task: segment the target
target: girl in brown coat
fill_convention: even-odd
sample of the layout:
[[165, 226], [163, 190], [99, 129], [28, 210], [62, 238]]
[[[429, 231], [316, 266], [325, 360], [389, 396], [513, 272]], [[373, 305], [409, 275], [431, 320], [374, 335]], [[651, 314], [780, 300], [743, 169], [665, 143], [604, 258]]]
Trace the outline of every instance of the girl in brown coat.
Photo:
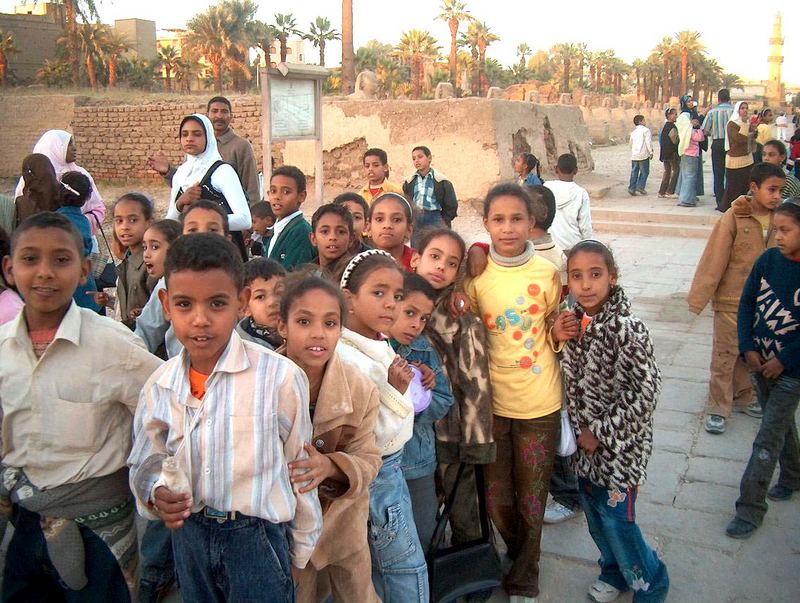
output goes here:
[[297, 599], [301, 603], [315, 603], [324, 600], [330, 590], [335, 602], [378, 602], [371, 578], [371, 561], [367, 538], [368, 488], [381, 466], [381, 459], [374, 433], [379, 403], [378, 389], [368, 377], [359, 371], [347, 370], [336, 351], [346, 307], [343, 295], [333, 284], [316, 277], [309, 277], [289, 284], [281, 301], [279, 331], [287, 343], [280, 351], [304, 370], [309, 380], [310, 413], [313, 425], [313, 442], [305, 444], [309, 459], [289, 463], [292, 483], [311, 482], [300, 490], [301, 494], [317, 487], [323, 514], [323, 530], [308, 565], [300, 572]]

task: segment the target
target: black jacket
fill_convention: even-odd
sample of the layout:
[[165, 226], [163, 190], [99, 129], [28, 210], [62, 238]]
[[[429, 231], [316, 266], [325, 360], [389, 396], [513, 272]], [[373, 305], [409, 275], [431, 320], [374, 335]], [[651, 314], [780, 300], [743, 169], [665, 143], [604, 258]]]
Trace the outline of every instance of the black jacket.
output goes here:
[[[441, 207], [442, 217], [449, 226], [453, 219], [457, 216], [458, 202], [452, 183], [444, 175], [433, 170], [434, 186], [434, 197]], [[418, 179], [416, 172], [404, 182], [402, 187], [404, 193], [409, 199], [413, 200]]]

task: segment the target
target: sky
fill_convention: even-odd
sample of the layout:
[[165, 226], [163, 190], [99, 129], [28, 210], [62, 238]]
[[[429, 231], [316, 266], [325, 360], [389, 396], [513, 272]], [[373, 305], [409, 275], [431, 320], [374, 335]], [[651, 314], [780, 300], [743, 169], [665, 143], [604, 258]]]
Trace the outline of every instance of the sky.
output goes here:
[[[502, 39], [490, 46], [487, 55], [507, 66], [517, 61], [515, 48], [524, 41], [535, 50], [546, 50], [558, 42], [586, 42], [591, 50], [613, 49], [625, 62], [646, 58], [661, 38], [688, 29], [699, 31], [709, 52], [727, 71], [736, 73], [746, 80], [762, 80], [768, 77], [767, 55], [776, 11], [782, 8], [784, 45], [783, 81], [800, 86], [800, 34], [786, 34], [800, 31], [800, 12], [790, 9], [793, 3], [782, 0], [762, 0], [757, 3], [740, 3], [729, 0], [708, 0], [696, 3], [665, 2], [652, 0], [579, 0], [540, 2], [533, 0], [466, 0], [467, 8], [474, 17], [485, 22]], [[372, 39], [396, 45], [402, 32], [414, 28], [428, 30], [438, 41], [445, 56], [449, 51], [449, 30], [445, 22], [437, 19], [441, 2], [437, 0], [354, 0], [354, 42], [356, 49]], [[183, 1], [145, 0], [97, 0], [102, 21], [108, 23], [121, 18], [155, 19], [157, 28], [183, 27], [191, 16], [213, 3], [205, 0]], [[258, 2], [260, 7], [256, 18], [271, 22], [275, 12], [291, 12], [304, 31], [316, 16], [328, 17], [337, 31], [341, 29], [341, 3], [337, 0], [305, 0], [301, 2]], [[326, 64], [339, 65], [342, 46], [333, 41], [326, 47]], [[18, 1], [0, 0], [0, 11], [9, 11]], [[307, 42], [306, 55], [313, 61], [316, 51]], [[732, 10], [739, 6], [747, 6], [736, 15]]]

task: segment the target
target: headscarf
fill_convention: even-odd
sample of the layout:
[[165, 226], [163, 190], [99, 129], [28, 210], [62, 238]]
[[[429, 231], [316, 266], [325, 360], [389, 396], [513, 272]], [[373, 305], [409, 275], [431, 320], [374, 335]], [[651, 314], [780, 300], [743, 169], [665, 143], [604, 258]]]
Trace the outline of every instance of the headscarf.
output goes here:
[[689, 105], [689, 101], [692, 100], [692, 96], [689, 94], [684, 94], [680, 99], [680, 113], [687, 112], [691, 113], [692, 109]]
[[24, 191], [16, 198], [17, 225], [31, 215], [45, 211], [55, 211], [60, 205], [61, 186], [56, 176], [53, 166], [50, 161], [44, 154], [34, 153], [25, 157], [22, 164], [22, 180], [24, 184]]
[[184, 118], [181, 122], [179, 133], [183, 125], [189, 120], [197, 121], [204, 127], [206, 142], [205, 150], [196, 155], [186, 154], [185, 160], [177, 169], [172, 181], [171, 203], [175, 202], [180, 190], [186, 191], [190, 187], [200, 183], [207, 172], [216, 161], [223, 160], [218, 150], [217, 143], [211, 122], [205, 115], [193, 114]]
[[744, 123], [741, 119], [739, 113], [742, 104], [747, 102], [745, 101], [739, 101], [735, 104], [733, 112], [726, 125], [725, 132], [725, 150], [728, 151], [730, 150], [730, 144], [728, 130], [728, 125], [732, 122], [740, 127], [744, 125]]

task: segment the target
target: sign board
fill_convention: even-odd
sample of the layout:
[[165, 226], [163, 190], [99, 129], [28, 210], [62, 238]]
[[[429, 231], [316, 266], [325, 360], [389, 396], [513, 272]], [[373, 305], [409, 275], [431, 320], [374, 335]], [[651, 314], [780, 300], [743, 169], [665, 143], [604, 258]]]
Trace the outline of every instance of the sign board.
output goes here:
[[271, 99], [272, 135], [272, 140], [306, 137], [316, 137], [315, 118], [315, 99], [314, 80], [290, 80], [277, 78], [270, 82]]

